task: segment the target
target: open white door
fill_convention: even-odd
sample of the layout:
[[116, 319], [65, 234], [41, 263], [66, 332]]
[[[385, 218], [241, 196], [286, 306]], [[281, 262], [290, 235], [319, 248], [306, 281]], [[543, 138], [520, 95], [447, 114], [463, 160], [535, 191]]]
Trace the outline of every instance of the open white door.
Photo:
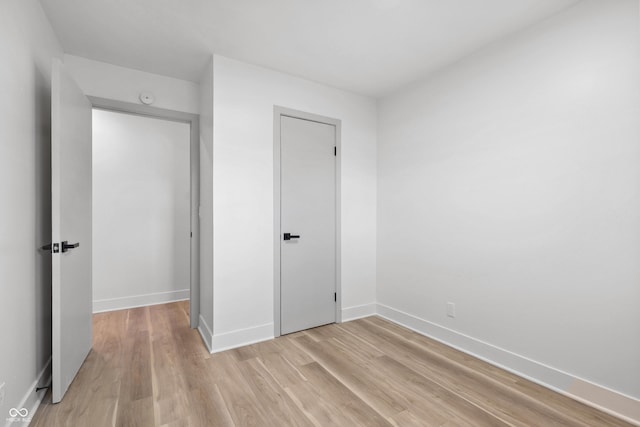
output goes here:
[[52, 72], [52, 142], [51, 147], [52, 195], [52, 399], [54, 403], [60, 402], [92, 347], [92, 268], [91, 243], [92, 189], [92, 133], [91, 129], [92, 105], [64, 68], [60, 60], [54, 60]]

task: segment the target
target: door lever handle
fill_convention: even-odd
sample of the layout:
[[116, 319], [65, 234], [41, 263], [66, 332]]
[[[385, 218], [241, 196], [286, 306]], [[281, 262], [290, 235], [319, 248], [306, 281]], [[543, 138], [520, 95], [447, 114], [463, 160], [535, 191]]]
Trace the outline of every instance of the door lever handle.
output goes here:
[[51, 243], [41, 247], [40, 249], [44, 251], [49, 251], [53, 253], [58, 253], [59, 251], [59, 244], [57, 243]]
[[63, 241], [62, 244], [62, 250], [61, 250], [63, 253], [68, 251], [70, 249], [78, 248], [79, 246], [79, 242], [77, 243], [69, 244], [68, 241]]
[[286, 241], [293, 239], [299, 239], [300, 237], [300, 235], [293, 235], [289, 233], [284, 233], [284, 235], [283, 239]]

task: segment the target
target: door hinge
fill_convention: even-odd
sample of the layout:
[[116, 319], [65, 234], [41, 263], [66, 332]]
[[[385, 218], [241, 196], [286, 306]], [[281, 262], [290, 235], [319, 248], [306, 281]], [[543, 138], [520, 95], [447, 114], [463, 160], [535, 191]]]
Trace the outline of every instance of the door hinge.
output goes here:
[[337, 293], [334, 293], [334, 302], [337, 302]]
[[190, 232], [190, 236], [192, 239], [193, 235], [193, 232]]
[[337, 156], [337, 146], [334, 146], [334, 156]]

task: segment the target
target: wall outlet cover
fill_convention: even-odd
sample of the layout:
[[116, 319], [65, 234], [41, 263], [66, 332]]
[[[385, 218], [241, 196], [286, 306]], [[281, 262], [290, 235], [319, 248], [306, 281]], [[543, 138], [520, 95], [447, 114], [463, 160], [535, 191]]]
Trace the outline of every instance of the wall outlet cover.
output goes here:
[[455, 318], [456, 314], [455, 307], [455, 303], [449, 302], [447, 304], [447, 316], [453, 318]]

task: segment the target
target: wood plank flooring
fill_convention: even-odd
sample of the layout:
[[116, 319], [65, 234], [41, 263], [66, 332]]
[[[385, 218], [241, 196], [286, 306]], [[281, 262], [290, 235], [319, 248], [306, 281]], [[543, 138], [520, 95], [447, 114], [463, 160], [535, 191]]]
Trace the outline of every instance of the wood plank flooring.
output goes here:
[[94, 347], [62, 402], [54, 405], [45, 400], [32, 421], [32, 426], [168, 426], [473, 426], [628, 426], [624, 422], [408, 330], [377, 317], [326, 326], [285, 336], [270, 341], [211, 355], [205, 348], [197, 331], [189, 328], [188, 303], [183, 302], [98, 314], [94, 315]]

